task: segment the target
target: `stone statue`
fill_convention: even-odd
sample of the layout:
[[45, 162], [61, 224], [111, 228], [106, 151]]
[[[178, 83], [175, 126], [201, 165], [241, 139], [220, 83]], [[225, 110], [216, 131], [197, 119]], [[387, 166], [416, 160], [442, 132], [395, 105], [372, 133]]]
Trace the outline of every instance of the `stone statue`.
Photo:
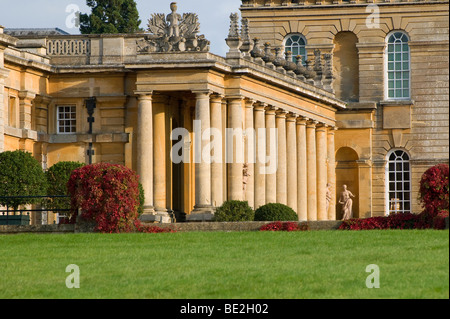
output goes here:
[[148, 29], [150, 35], [137, 41], [137, 50], [139, 53], [170, 52], [200, 51], [205, 52], [209, 51], [210, 42], [205, 39], [204, 35], [198, 35], [200, 24], [198, 21], [198, 15], [193, 13], [184, 13], [182, 17], [177, 11], [177, 2], [172, 2], [170, 6], [172, 13], [168, 14], [167, 17], [163, 14], [152, 14], [151, 18], [148, 22]]
[[177, 39], [180, 35], [179, 25], [179, 21], [182, 19], [181, 15], [176, 12], [177, 10], [177, 3], [173, 1], [170, 5], [170, 10], [171, 8], [172, 13], [168, 15], [167, 16], [166, 20], [167, 20], [169, 26], [169, 30], [168, 35], [171, 39], [173, 37]]
[[330, 205], [331, 199], [332, 201], [332, 197], [331, 188], [330, 190], [331, 185], [328, 183], [327, 182], [326, 189], [327, 187], [326, 194], [326, 210], [328, 214], [329, 211]]
[[248, 165], [246, 162], [243, 166], [243, 190], [245, 193], [248, 181], [248, 178], [250, 175], [248, 171]]
[[355, 198], [355, 195], [351, 194], [353, 193], [347, 189], [347, 185], [343, 185], [343, 190], [340, 195], [339, 204], [343, 205], [342, 208], [343, 217], [342, 220], [347, 220], [353, 218], [353, 213], [352, 208], [353, 202], [351, 198], [351, 197]]

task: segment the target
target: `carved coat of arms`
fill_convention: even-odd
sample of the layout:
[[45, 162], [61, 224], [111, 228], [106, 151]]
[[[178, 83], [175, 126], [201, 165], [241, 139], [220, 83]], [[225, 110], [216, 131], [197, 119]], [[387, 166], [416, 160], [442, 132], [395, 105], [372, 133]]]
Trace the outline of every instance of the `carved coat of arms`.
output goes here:
[[199, 31], [200, 25], [198, 15], [194, 13], [184, 13], [182, 17], [177, 11], [177, 5], [174, 1], [170, 6], [172, 13], [167, 15], [158, 13], [152, 15], [148, 22], [148, 30], [150, 35], [143, 39], [137, 41], [138, 52], [142, 53], [165, 52], [207, 51], [209, 51], [210, 42], [206, 39], [204, 35], [197, 35]]

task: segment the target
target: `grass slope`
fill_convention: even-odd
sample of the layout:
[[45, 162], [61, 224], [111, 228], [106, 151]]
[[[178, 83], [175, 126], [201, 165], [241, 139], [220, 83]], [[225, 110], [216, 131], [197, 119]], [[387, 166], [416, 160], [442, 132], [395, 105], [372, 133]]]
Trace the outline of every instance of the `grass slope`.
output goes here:
[[[103, 298], [195, 299], [204, 298], [220, 299], [249, 298], [268, 299], [369, 298], [449, 298], [449, 232], [429, 230], [411, 231], [358, 231], [265, 232], [141, 234], [124, 234], [22, 235], [0, 236], [0, 299], [17, 298]], [[68, 289], [65, 284], [68, 275], [65, 271], [69, 263], [80, 266], [80, 289]], [[365, 267], [370, 264], [377, 264], [380, 269], [380, 289], [368, 289], [365, 284], [368, 274]]]

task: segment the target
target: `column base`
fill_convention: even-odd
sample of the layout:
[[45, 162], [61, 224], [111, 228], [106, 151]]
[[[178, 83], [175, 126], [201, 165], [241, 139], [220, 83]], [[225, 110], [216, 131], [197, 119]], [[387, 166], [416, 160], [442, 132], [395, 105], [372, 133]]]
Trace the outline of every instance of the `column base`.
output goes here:
[[215, 208], [212, 206], [207, 206], [201, 207], [195, 206], [193, 211], [192, 211], [190, 215], [186, 216], [186, 221], [190, 222], [211, 221], [214, 219]]
[[144, 212], [140, 217], [141, 222], [156, 223], [171, 223], [172, 219], [166, 209], [165, 211], [156, 209], [153, 207], [144, 207]]

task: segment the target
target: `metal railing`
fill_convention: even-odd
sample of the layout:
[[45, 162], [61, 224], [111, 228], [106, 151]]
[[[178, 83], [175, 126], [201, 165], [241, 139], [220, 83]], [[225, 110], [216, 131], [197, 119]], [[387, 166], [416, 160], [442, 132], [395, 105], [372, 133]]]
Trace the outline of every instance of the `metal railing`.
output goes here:
[[[57, 214], [55, 220], [50, 222], [54, 224], [60, 224], [67, 218], [70, 211], [70, 207], [58, 208], [52, 207], [57, 199], [66, 199], [70, 198], [69, 196], [59, 195], [47, 195], [45, 196], [16, 196], [0, 197], [0, 202], [9, 202], [22, 199], [29, 200], [33, 200], [34, 204], [20, 205], [22, 208], [18, 209], [13, 209], [10, 205], [6, 205], [4, 209], [0, 209], [0, 225], [29, 225], [31, 220], [31, 214], [34, 213], [39, 220], [35, 220], [37, 224], [48, 224], [48, 214], [51, 213]], [[30, 206], [33, 208], [23, 208], [25, 206]]]

